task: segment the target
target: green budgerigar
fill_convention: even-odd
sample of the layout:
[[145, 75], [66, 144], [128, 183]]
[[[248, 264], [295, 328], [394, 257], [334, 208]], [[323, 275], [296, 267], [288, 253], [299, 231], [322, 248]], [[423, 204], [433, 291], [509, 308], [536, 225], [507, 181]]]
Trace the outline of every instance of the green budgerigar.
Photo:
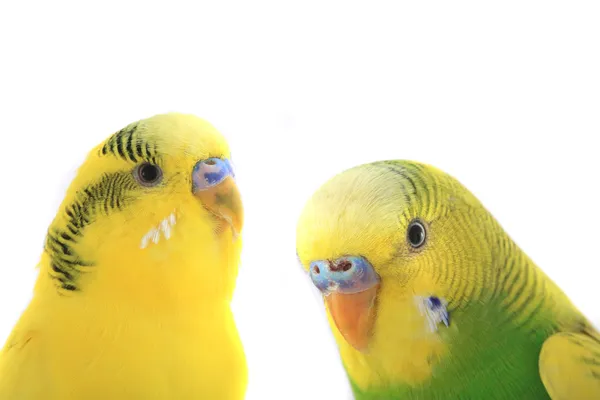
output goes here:
[[306, 204], [297, 225], [297, 251], [300, 261], [323, 296], [328, 318], [356, 399], [554, 399], [600, 399], [600, 334], [552, 280], [521, 250], [480, 202], [454, 178], [432, 166], [410, 161], [380, 161], [351, 168], [334, 177], [322, 186]]

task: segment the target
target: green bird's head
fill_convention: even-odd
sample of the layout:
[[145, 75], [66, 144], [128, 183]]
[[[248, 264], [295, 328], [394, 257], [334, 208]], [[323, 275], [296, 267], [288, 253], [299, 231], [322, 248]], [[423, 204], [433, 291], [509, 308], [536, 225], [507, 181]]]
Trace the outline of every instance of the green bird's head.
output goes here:
[[450, 324], [450, 310], [463, 308], [478, 301], [484, 301], [495, 294], [497, 274], [493, 267], [496, 246], [509, 245], [508, 241], [499, 243], [501, 228], [476, 198], [455, 179], [434, 167], [410, 161], [382, 161], [355, 167], [341, 173], [324, 184], [305, 205], [297, 226], [297, 251], [300, 261], [315, 285], [323, 295], [328, 317], [349, 374], [369, 362], [377, 366], [370, 377], [362, 375], [365, 381], [392, 378], [398, 376], [416, 381], [423, 379], [431, 373], [431, 360], [441, 356], [446, 347], [436, 332], [439, 326]]

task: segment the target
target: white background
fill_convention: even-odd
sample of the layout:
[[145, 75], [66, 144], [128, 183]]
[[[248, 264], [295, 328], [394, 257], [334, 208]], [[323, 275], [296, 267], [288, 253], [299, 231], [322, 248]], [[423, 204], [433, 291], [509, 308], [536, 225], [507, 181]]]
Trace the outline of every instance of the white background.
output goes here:
[[521, 247], [570, 295], [575, 303], [599, 324], [598, 294], [600, 202], [598, 191], [600, 165], [597, 139], [600, 126], [600, 14], [596, 1], [408, 2], [343, 2], [305, 1], [266, 2], [140, 2], [98, 3], [97, 7], [65, 2], [3, 2], [0, 8], [0, 151], [2, 228], [0, 232], [0, 338], [3, 342], [29, 299], [46, 228], [53, 217], [74, 170], [90, 148], [130, 122], [166, 111], [192, 112], [209, 120], [229, 138], [246, 206], [245, 247], [234, 307], [251, 369], [247, 399], [343, 399], [351, 396], [319, 300], [295, 258], [295, 223], [304, 201], [327, 178], [350, 166], [379, 159], [402, 158], [430, 163], [456, 176], [484, 203]]

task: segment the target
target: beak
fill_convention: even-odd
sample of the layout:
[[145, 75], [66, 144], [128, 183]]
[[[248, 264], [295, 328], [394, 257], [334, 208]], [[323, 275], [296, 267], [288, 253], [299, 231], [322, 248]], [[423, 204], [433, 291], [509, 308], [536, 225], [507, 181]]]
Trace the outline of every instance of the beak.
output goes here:
[[216, 216], [224, 220], [231, 226], [234, 238], [238, 236], [241, 232], [243, 225], [244, 212], [239, 189], [235, 181], [235, 176], [229, 160], [217, 158], [211, 158], [199, 161], [195, 166], [192, 173], [193, 191], [194, 195], [201, 201], [205, 208], [211, 212]]
[[375, 319], [375, 300], [380, 285], [378, 284], [363, 291], [355, 293], [345, 293], [331, 292], [325, 298], [327, 306], [334, 321], [338, 329], [347, 342], [358, 351], [364, 352], [367, 350], [371, 332]]

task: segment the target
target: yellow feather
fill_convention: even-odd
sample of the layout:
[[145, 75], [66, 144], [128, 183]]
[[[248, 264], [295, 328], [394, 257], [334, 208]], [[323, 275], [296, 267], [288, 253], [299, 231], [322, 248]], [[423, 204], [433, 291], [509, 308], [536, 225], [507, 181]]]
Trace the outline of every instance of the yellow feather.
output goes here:
[[585, 333], [558, 333], [546, 340], [542, 348], [539, 365], [541, 378], [552, 400], [589, 399], [597, 399], [600, 395], [600, 335], [593, 331]]
[[[211, 157], [231, 157], [228, 145], [223, 136], [207, 122], [191, 115], [173, 113], [155, 116], [130, 125], [93, 149], [79, 169], [49, 230], [67, 249], [49, 239], [39, 264], [39, 273], [32, 300], [18, 322], [0, 354], [0, 399], [182, 399], [187, 398], [242, 399], [247, 381], [246, 360], [230, 307], [236, 280], [242, 239], [234, 239], [226, 223], [215, 218], [192, 194], [191, 173], [196, 162]], [[150, 159], [164, 171], [161, 185], [153, 188], [136, 185], [130, 174], [143, 159]], [[52, 268], [56, 250], [60, 252], [76, 290], [64, 289], [58, 279], [65, 277]], [[91, 223], [85, 223], [78, 236], [70, 231], [76, 223], [71, 216], [73, 203], [87, 208]], [[84, 263], [73, 270], [68, 269], [70, 261]], [[98, 184], [104, 175], [111, 177], [108, 183]], [[64, 240], [57, 232], [62, 232], [75, 241]]]

